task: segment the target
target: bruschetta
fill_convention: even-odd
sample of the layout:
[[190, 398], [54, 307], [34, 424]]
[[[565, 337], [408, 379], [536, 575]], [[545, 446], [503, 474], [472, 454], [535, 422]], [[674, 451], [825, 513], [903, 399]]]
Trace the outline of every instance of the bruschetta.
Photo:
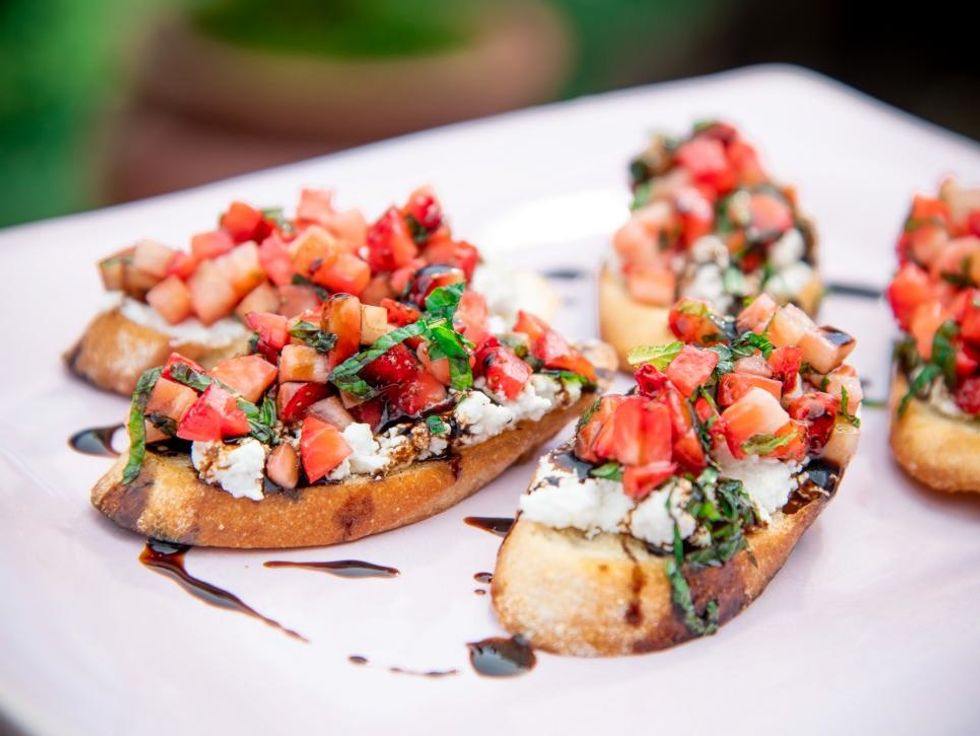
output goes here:
[[729, 123], [711, 122], [698, 124], [685, 139], [656, 134], [645, 151], [630, 163], [632, 198], [630, 219], [613, 235], [613, 256], [603, 267], [599, 281], [599, 312], [601, 336], [618, 351], [623, 369], [628, 369], [627, 356], [632, 346], [668, 343], [671, 339], [667, 318], [670, 306], [680, 297], [706, 299], [719, 313], [735, 315], [747, 301], [764, 292], [780, 303], [794, 303], [813, 317], [823, 292], [816, 265], [816, 238], [812, 223], [799, 211], [795, 189], [775, 183], [761, 166], [755, 150]]
[[69, 369], [99, 387], [128, 395], [145, 369], [160, 365], [175, 351], [208, 368], [227, 358], [247, 353], [249, 331], [242, 318], [249, 312], [276, 312], [288, 318], [318, 306], [331, 293], [352, 293], [365, 304], [378, 306], [403, 299], [409, 283], [419, 272], [435, 279], [442, 270], [459, 269], [469, 283], [475, 276], [495, 316], [512, 322], [519, 307], [551, 319], [558, 299], [545, 280], [532, 273], [500, 273], [482, 263], [477, 247], [453, 237], [439, 202], [429, 188], [414, 191], [404, 206], [389, 208], [370, 226], [359, 210], [337, 210], [330, 191], [304, 189], [293, 219], [287, 219], [280, 208], [261, 210], [236, 200], [220, 215], [218, 228], [192, 236], [189, 251], [177, 250], [148, 239], [99, 261], [99, 274], [113, 301], [91, 321], [80, 340], [64, 355]]
[[855, 345], [852, 338], [831, 327], [819, 327], [796, 305], [777, 306], [770, 296], [762, 293], [735, 319], [714, 314], [706, 302], [684, 299], [670, 311], [675, 342], [633, 351], [636, 387], [627, 394], [597, 398], [579, 422], [574, 440], [543, 457], [527, 492], [520, 499], [520, 511], [499, 552], [492, 583], [492, 602], [504, 628], [538, 648], [561, 654], [587, 656], [624, 655], [658, 650], [713, 632], [756, 598], [784, 563], [798, 540], [834, 494], [859, 440], [861, 385], [855, 370], [843, 361]]
[[891, 445], [895, 458], [908, 474], [934, 489], [951, 492], [967, 491], [980, 492], [980, 280], [980, 189], [961, 188], [951, 178], [942, 184], [938, 197], [915, 196], [898, 243], [899, 270], [887, 289], [887, 297], [903, 334], [895, 353], [895, 371], [891, 395]]
[[429, 273], [423, 269], [408, 280], [408, 300], [374, 307], [349, 294], [332, 294], [320, 305], [291, 318], [271, 312], [249, 312], [245, 321], [255, 330], [248, 354], [222, 360], [209, 370], [173, 352], [162, 367], [146, 370], [136, 385], [129, 421], [130, 448], [94, 487], [91, 502], [118, 525], [158, 539], [199, 546], [270, 548], [328, 545], [370, 535], [427, 518], [472, 494], [517, 460], [545, 442], [594, 400], [604, 364], [610, 369], [615, 365], [610, 349], [592, 345], [593, 362], [539, 318], [520, 310], [513, 326], [497, 330], [480, 293], [466, 289], [465, 274], [452, 268]]

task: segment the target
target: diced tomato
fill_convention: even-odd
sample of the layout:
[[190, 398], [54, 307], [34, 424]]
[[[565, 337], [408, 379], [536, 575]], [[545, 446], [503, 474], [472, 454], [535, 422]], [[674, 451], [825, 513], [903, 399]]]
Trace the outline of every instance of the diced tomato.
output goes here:
[[470, 289], [466, 289], [463, 293], [453, 320], [455, 328], [468, 339], [478, 345], [490, 335], [488, 327], [489, 311], [486, 300], [483, 295]]
[[692, 428], [683, 435], [674, 441], [672, 456], [682, 470], [696, 474], [700, 473], [707, 465], [707, 457], [698, 434], [696, 430]]
[[204, 325], [210, 325], [218, 320], [231, 314], [238, 300], [238, 294], [213, 261], [204, 261], [198, 267], [187, 283], [194, 312]]
[[388, 316], [388, 321], [392, 324], [398, 326], [402, 326], [416, 322], [421, 317], [421, 312], [414, 306], [388, 298], [381, 299], [381, 306], [387, 310]]
[[321, 420], [329, 423], [341, 430], [345, 429], [349, 425], [354, 422], [354, 419], [337, 396], [330, 396], [320, 400], [309, 406], [307, 413]]
[[253, 403], [257, 403], [267, 389], [275, 382], [277, 375], [277, 367], [258, 355], [248, 355], [229, 358], [217, 363], [209, 372], [212, 377], [228, 386], [240, 394], [245, 399]]
[[635, 372], [634, 376], [639, 392], [643, 395], [649, 397], [655, 397], [659, 395], [667, 384], [669, 380], [667, 375], [649, 363], [641, 365]]
[[685, 343], [700, 344], [710, 344], [720, 338], [720, 331], [718, 326], [712, 318], [713, 313], [709, 304], [704, 301], [685, 297], [680, 300], [671, 308], [668, 318], [668, 323], [672, 333]]
[[291, 318], [308, 311], [319, 309], [322, 303], [315, 289], [309, 286], [295, 285], [279, 285], [280, 305], [278, 312], [286, 318]]
[[966, 379], [958, 386], [954, 393], [953, 397], [956, 404], [961, 410], [969, 414], [974, 415], [980, 413], [980, 376], [974, 376]]
[[718, 386], [717, 403], [721, 406], [725, 407], [734, 403], [753, 388], [760, 388], [767, 391], [777, 399], [781, 399], [782, 393], [782, 382], [749, 374], [729, 373], [722, 376]]
[[[245, 435], [250, 431], [247, 416], [238, 406], [236, 396], [212, 383], [188, 410], [178, 426], [177, 436], [183, 439], [197, 441], [206, 441]], [[215, 428], [218, 433], [215, 437]]]
[[793, 304], [788, 304], [779, 308], [772, 317], [767, 330], [767, 334], [773, 345], [777, 347], [798, 345], [806, 333], [817, 331], [817, 326], [805, 312]]
[[757, 192], [752, 194], [749, 203], [749, 209], [751, 217], [751, 226], [759, 232], [775, 237], [790, 229], [793, 225], [793, 216], [790, 208], [785, 201], [769, 192]]
[[693, 180], [717, 193], [726, 192], [734, 186], [734, 176], [727, 159], [724, 145], [716, 139], [700, 136], [681, 145], [676, 152], [675, 157], [678, 163], [689, 171]]
[[358, 256], [341, 252], [333, 260], [320, 266], [312, 276], [312, 280], [333, 292], [345, 293], [359, 295], [367, 286], [371, 277], [370, 266]]
[[623, 472], [623, 487], [625, 494], [638, 501], [646, 497], [659, 485], [673, 476], [677, 468], [676, 463], [660, 461], [641, 466], [627, 466]]
[[272, 482], [285, 489], [293, 489], [298, 485], [299, 475], [299, 459], [293, 446], [287, 443], [283, 443], [272, 449], [266, 461], [265, 473]]
[[164, 365], [160, 376], [165, 379], [173, 379], [172, 370], [175, 365], [185, 365], [192, 370], [199, 373], [205, 373], [205, 369], [200, 365], [194, 361], [177, 352], [172, 352], [168, 357]]
[[802, 350], [796, 346], [785, 346], [774, 349], [767, 361], [772, 369], [773, 377], [781, 381], [784, 393], [792, 392], [796, 387], [802, 362]]
[[286, 423], [291, 423], [301, 420], [306, 414], [308, 408], [328, 395], [329, 387], [324, 383], [280, 382], [277, 395], [277, 411], [279, 419]]
[[714, 350], [700, 349], [690, 345], [685, 345], [680, 352], [672, 361], [668, 367], [666, 373], [671, 382], [678, 388], [685, 397], [690, 397], [696, 389], [707, 382], [718, 362], [719, 356]]
[[458, 268], [462, 271], [467, 282], [471, 280], [476, 267], [480, 261], [480, 255], [478, 249], [468, 242], [447, 239], [441, 241], [431, 242], [426, 246], [423, 256], [428, 263], [447, 265]]
[[260, 242], [273, 231], [273, 224], [265, 218], [262, 212], [245, 203], [238, 201], [234, 201], [220, 219], [220, 228], [228, 233], [236, 243], [242, 243], [250, 240]]
[[618, 406], [626, 400], [626, 396], [618, 395], [612, 395], [599, 398], [584, 418], [579, 421], [575, 439], [575, 455], [588, 462], [597, 462], [602, 458], [597, 454], [594, 446], [597, 439], [606, 424], [615, 413]]
[[630, 266], [626, 273], [627, 288], [631, 297], [637, 301], [658, 306], [665, 306], [674, 302], [676, 295], [676, 276], [670, 268], [657, 266]]
[[134, 248], [132, 256], [132, 266], [142, 272], [161, 280], [168, 275], [169, 266], [175, 255], [175, 251], [167, 246], [151, 240], [141, 240]]
[[295, 272], [289, 250], [277, 231], [263, 240], [259, 249], [259, 255], [260, 265], [270, 280], [278, 286], [291, 284]]
[[279, 293], [275, 286], [267, 281], [263, 282], [245, 296], [235, 309], [236, 315], [243, 320], [250, 313], [277, 313], [281, 303]]
[[303, 421], [300, 442], [302, 464], [310, 483], [314, 483], [324, 477], [342, 463], [353, 451], [335, 426], [308, 415]]
[[358, 297], [347, 294], [335, 294], [323, 304], [321, 314], [321, 329], [334, 334], [337, 338], [335, 345], [328, 354], [328, 365], [331, 370], [345, 360], [358, 352], [361, 341], [361, 305]]
[[481, 371], [486, 377], [488, 387], [496, 394], [505, 396], [509, 400], [513, 401], [520, 394], [533, 372], [530, 366], [523, 360], [517, 356], [512, 349], [506, 346], [498, 346], [481, 351], [477, 357]]
[[550, 328], [546, 322], [538, 317], [530, 313], [523, 310], [519, 310], [512, 331], [526, 334], [532, 343], [545, 334]]
[[192, 308], [190, 292], [184, 281], [175, 276], [168, 276], [147, 292], [146, 301], [151, 306], [170, 324], [178, 324], [192, 315]]
[[309, 382], [325, 384], [328, 380], [331, 368], [327, 356], [306, 345], [288, 344], [282, 348], [279, 360], [279, 372], [280, 380], [284, 382]]
[[230, 234], [222, 230], [215, 230], [194, 235], [191, 240], [191, 254], [199, 261], [215, 258], [228, 252], [236, 245]]
[[736, 320], [737, 329], [741, 332], [752, 331], [758, 333], [764, 333], [779, 306], [767, 293], [762, 293], [740, 312]]
[[188, 410], [198, 399], [197, 393], [189, 387], [174, 381], [161, 377], [156, 382], [147, 402], [145, 415], [157, 414], [167, 417], [179, 423]]
[[368, 262], [373, 272], [392, 271], [410, 262], [418, 254], [418, 249], [400, 211], [392, 206], [367, 230]]
[[773, 434], [789, 421], [790, 417], [780, 404], [779, 400], [766, 390], [759, 388], [753, 388], [722, 412], [725, 434], [730, 450], [735, 457], [745, 456], [741, 445], [754, 436]]
[[419, 371], [413, 380], [397, 387], [397, 391], [392, 392], [388, 398], [391, 403], [407, 416], [417, 416], [428, 410], [445, 402], [447, 395], [445, 386], [429, 373], [424, 371]]

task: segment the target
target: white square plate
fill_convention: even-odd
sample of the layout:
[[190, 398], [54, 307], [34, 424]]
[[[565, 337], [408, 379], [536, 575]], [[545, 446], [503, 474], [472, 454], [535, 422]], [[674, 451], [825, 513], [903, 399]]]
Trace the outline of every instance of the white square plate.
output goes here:
[[[205, 605], [136, 561], [144, 540], [118, 530], [89, 506], [88, 491], [109, 462], [72, 453], [65, 440], [75, 429], [122, 420], [128, 402], [72, 380], [58, 359], [103, 302], [94, 259], [143, 235], [178, 244], [210, 224], [231, 198], [289, 206], [301, 185], [336, 186], [342, 202], [375, 214], [422, 182], [435, 184], [459, 235], [479, 244], [488, 256], [535, 268], [595, 267], [626, 210], [625, 164], [653, 128], [682, 132], [696, 119], [718, 115], [740, 125], [779, 178], [798, 184], [803, 205], [817, 219], [827, 279], [882, 287], [893, 270], [893, 244], [914, 191], [932, 191], [944, 173], [980, 184], [980, 147], [809, 73], [781, 67], [761, 67], [570, 102], [432, 131], [155, 199], [0, 232], [0, 332], [5, 344], [0, 377], [0, 702], [3, 712], [30, 732], [46, 734], [392, 732], [683, 732], [966, 732], [980, 725], [976, 685], [980, 670], [980, 499], [942, 497], [910, 483], [889, 460], [885, 411], [866, 409], [862, 447], [837, 496], [760, 600], [715, 635], [662, 653], [608, 660], [564, 659], [542, 653], [533, 672], [510, 680], [480, 677], [469, 666], [465, 643], [501, 632], [473, 574], [492, 568], [499, 539], [462, 523], [466, 515], [511, 515], [534, 466], [518, 465], [468, 501], [423, 523], [337, 548], [276, 553], [191, 550], [190, 572], [235, 592], [255, 608], [310, 638], [303, 644], [247, 616]], [[885, 395], [892, 324], [887, 308], [874, 301], [830, 296], [822, 317], [859, 337], [856, 361], [876, 398]], [[270, 558], [301, 560], [363, 559], [400, 568], [398, 578], [348, 580], [308, 571], [263, 568]], [[589, 278], [559, 283], [568, 302], [557, 325], [578, 337], [594, 334], [594, 282]], [[391, 673], [389, 667], [460, 671], [439, 679]], [[369, 667], [349, 664], [352, 654], [367, 656]]]

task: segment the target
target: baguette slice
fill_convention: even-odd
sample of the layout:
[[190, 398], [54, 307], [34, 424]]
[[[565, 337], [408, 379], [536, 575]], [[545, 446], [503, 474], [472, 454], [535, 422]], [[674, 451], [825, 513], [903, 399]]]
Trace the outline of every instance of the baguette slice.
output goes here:
[[947, 416], [934, 409], [925, 401], [913, 397], [901, 418], [897, 414], [897, 406], [908, 389], [906, 377], [897, 370], [893, 378], [889, 405], [891, 414], [890, 443], [896, 462], [912, 477], [931, 488], [947, 492], [980, 492], [980, 422], [969, 422]]
[[[568, 656], [613, 656], [643, 653], [667, 648], [696, 637], [684, 624], [683, 615], [672, 601], [672, 588], [665, 572], [666, 557], [650, 553], [644, 543], [628, 535], [604, 533], [590, 539], [576, 529], [559, 530], [519, 517], [499, 550], [491, 590], [494, 607], [505, 629], [524, 637], [534, 648]], [[792, 513], [776, 512], [768, 527], [747, 534], [749, 549], [739, 552], [722, 567], [684, 566], [684, 575], [689, 585], [697, 613], [703, 617], [708, 600], [717, 601], [719, 624], [727, 622], [757, 598], [788, 557], [796, 543], [830, 499], [825, 495], [815, 495]]]
[[473, 494], [515, 462], [532, 454], [593, 402], [597, 393], [589, 390], [574, 404], [553, 410], [538, 421], [522, 421], [513, 428], [476, 445], [464, 447], [451, 459], [418, 462], [397, 470], [378, 481], [367, 476], [331, 485], [317, 485], [269, 495], [259, 502], [233, 496], [200, 480], [187, 454], [167, 455], [148, 449], [140, 475], [129, 485], [120, 482], [127, 457], [122, 456], [92, 490], [92, 504], [118, 525], [151, 537], [189, 545], [240, 548], [281, 548], [326, 545], [349, 541], [416, 522], [441, 512]]
[[[600, 338], [614, 347], [619, 359], [620, 369], [629, 372], [633, 370], [626, 359], [631, 349], [640, 345], [658, 345], [676, 340], [668, 325], [669, 307], [661, 307], [638, 302], [629, 295], [623, 278], [606, 264], [600, 273], [598, 291]], [[812, 316], [816, 314], [823, 292], [822, 282], [815, 271], [813, 276], [795, 301], [802, 309]]]
[[221, 345], [212, 346], [202, 343], [184, 341], [129, 319], [117, 307], [94, 316], [79, 341], [62, 356], [67, 366], [73, 373], [100, 388], [125, 395], [132, 394], [139, 376], [147, 369], [163, 364], [171, 352], [175, 351], [197, 362], [208, 369], [223, 359], [247, 353], [250, 334], [246, 332], [242, 337]]

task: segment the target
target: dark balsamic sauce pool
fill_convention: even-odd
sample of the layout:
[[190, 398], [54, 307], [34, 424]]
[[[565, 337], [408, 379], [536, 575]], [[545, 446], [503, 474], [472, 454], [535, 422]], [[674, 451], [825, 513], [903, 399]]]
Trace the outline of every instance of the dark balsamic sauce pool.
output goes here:
[[306, 638], [276, 621], [259, 613], [234, 594], [210, 583], [190, 575], [185, 568], [185, 556], [189, 546], [150, 539], [139, 556], [139, 561], [145, 566], [172, 578], [182, 586], [188, 593], [210, 605], [239, 612], [258, 619], [293, 638], [306, 642]]
[[264, 563], [266, 568], [296, 568], [309, 569], [329, 573], [336, 576], [348, 578], [358, 578], [375, 577], [386, 578], [397, 577], [400, 573], [399, 569], [359, 560], [316, 561], [298, 561], [272, 560]]
[[516, 519], [509, 517], [465, 517], [464, 522], [468, 525], [491, 533], [501, 537], [506, 536]]
[[536, 657], [531, 647], [520, 637], [505, 638], [501, 637], [493, 637], [474, 642], [468, 643], [471, 664], [478, 674], [490, 677], [510, 677], [524, 674], [532, 669], [536, 663]]
[[120, 453], [112, 447], [112, 440], [116, 432], [124, 427], [122, 423], [100, 427], [93, 427], [81, 430], [72, 435], [68, 441], [70, 447], [78, 452], [88, 455], [106, 457], [117, 457]]

